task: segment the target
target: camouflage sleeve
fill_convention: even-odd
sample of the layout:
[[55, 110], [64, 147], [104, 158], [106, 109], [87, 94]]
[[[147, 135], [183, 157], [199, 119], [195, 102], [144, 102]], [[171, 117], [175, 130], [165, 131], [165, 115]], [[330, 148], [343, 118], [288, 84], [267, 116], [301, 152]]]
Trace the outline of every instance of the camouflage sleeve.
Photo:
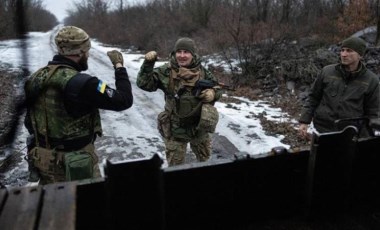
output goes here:
[[[218, 82], [218, 79], [207, 69], [203, 67], [203, 68], [205, 72], [205, 79], [210, 80], [211, 80], [216, 83]], [[215, 101], [218, 101], [221, 97], [223, 93], [222, 89], [218, 88], [213, 89], [215, 90]]]
[[154, 67], [155, 62], [149, 62], [144, 60], [144, 61], [137, 76], [137, 78], [136, 83], [138, 87], [146, 91], [152, 92], [157, 90], [159, 84], [157, 76], [155, 76]]

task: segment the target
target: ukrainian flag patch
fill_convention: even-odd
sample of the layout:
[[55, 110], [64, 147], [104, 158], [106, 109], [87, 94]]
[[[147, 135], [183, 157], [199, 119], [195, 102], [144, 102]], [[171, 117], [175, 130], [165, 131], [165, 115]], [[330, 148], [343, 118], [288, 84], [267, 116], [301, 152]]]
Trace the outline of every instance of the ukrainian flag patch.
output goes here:
[[97, 91], [103, 94], [104, 93], [106, 88], [106, 84], [102, 81], [100, 80], [98, 84]]

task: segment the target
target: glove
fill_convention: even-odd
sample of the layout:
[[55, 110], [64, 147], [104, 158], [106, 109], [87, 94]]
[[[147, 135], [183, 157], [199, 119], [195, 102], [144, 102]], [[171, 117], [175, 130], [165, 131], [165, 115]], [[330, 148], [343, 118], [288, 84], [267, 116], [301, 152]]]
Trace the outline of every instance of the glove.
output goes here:
[[155, 62], [157, 59], [157, 52], [155, 51], [151, 51], [145, 54], [145, 60], [151, 62]]
[[123, 66], [123, 58], [122, 54], [118, 51], [116, 50], [111, 50], [113, 51], [108, 51], [107, 54], [111, 61], [114, 67], [116, 68], [116, 64], [119, 63]]
[[201, 102], [207, 103], [212, 102], [215, 98], [215, 91], [212, 89], [206, 89], [202, 91], [201, 92], [199, 96], [199, 98], [203, 101]]

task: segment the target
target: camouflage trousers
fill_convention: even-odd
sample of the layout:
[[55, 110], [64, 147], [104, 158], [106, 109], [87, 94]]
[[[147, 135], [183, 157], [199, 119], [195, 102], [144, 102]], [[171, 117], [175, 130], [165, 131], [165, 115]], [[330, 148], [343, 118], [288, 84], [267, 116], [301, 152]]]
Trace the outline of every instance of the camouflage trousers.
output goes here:
[[[45, 148], [35, 147], [28, 152], [28, 157], [34, 159], [33, 162], [34, 170], [38, 169], [38, 173], [40, 178], [39, 184], [43, 185], [46, 184], [60, 182], [69, 181], [66, 177], [64, 157], [65, 152], [57, 150], [43, 149]], [[85, 154], [90, 154], [92, 159], [93, 165], [93, 174], [92, 178], [96, 178], [101, 177], [100, 170], [98, 164], [98, 157], [95, 152], [94, 145], [90, 144], [79, 150]]]
[[211, 155], [211, 138], [209, 134], [200, 137], [196, 137], [190, 141], [181, 141], [170, 139], [165, 139], [165, 143], [166, 151], [165, 149], [166, 157], [169, 166], [179, 165], [184, 163], [188, 143], [190, 143], [190, 147], [192, 151], [195, 155], [197, 160], [201, 162], [207, 161]]

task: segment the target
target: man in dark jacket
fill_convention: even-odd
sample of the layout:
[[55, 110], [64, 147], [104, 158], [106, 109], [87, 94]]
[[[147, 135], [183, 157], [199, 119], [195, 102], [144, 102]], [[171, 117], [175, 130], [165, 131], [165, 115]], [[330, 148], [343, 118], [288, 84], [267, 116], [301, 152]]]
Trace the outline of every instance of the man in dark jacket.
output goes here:
[[204, 88], [198, 93], [197, 83], [201, 80], [208, 80], [217, 86], [217, 81], [210, 71], [209, 71], [201, 65], [201, 59], [197, 52], [194, 40], [185, 37], [178, 39], [170, 56], [170, 62], [154, 69], [155, 62], [157, 59], [157, 54], [154, 50], [147, 53], [137, 78], [137, 86], [142, 89], [150, 92], [159, 89], [163, 91], [165, 95], [165, 110], [158, 117], [158, 127], [160, 132], [164, 139], [166, 148], [165, 152], [167, 161], [170, 166], [184, 163], [188, 142], [198, 161], [202, 162], [208, 160], [211, 155], [211, 140], [210, 133], [214, 132], [215, 127], [218, 120], [218, 113], [216, 109], [213, 105], [221, 96], [221, 91], [218, 87]]
[[87, 70], [89, 53], [91, 45], [90, 39], [87, 33], [81, 29], [73, 26], [67, 26], [60, 29], [55, 38], [55, 42], [58, 49], [58, 53], [48, 65], [38, 70], [27, 79], [25, 86], [25, 91], [27, 107], [27, 112], [25, 120], [25, 125], [32, 137], [28, 144], [28, 161], [31, 174], [30, 180], [39, 180], [35, 173], [38, 172], [41, 184], [97, 177], [101, 175], [98, 166], [98, 158], [94, 149], [94, 142], [97, 136], [102, 135], [101, 122], [98, 109], [120, 111], [130, 108], [133, 102], [131, 86], [127, 72], [123, 65], [123, 57], [121, 53], [115, 50], [107, 53], [115, 69], [115, 80], [116, 90], [110, 87], [100, 79], [80, 72]]
[[[379, 78], [373, 72], [366, 68], [365, 64], [361, 60], [366, 50], [366, 42], [360, 38], [356, 37], [349, 37], [342, 42], [340, 54], [340, 63], [331, 65], [325, 66], [313, 84], [308, 100], [305, 104], [302, 114], [299, 120], [300, 124], [299, 130], [301, 135], [305, 137], [309, 137], [307, 132], [309, 123], [313, 122], [314, 128], [320, 133], [338, 131], [345, 127], [334, 122], [339, 119], [364, 118], [371, 120], [378, 118], [379, 114]], [[345, 124], [355, 125], [360, 130], [366, 133], [362, 123], [359, 125], [360, 122], [355, 121], [346, 123]]]

